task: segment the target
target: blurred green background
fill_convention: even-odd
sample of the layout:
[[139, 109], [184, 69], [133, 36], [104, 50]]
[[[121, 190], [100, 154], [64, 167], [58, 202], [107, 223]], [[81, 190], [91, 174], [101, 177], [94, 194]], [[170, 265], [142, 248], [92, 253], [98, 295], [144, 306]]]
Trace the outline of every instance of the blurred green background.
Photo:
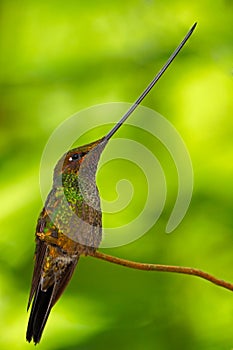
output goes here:
[[[196, 32], [172, 66], [143, 104], [156, 110], [170, 120], [181, 134], [189, 150], [193, 164], [195, 180], [193, 198], [186, 217], [173, 234], [165, 235], [165, 227], [175, 198], [169, 195], [163, 214], [155, 226], [142, 238], [127, 246], [104, 250], [108, 253], [138, 261], [191, 266], [200, 268], [224, 279], [233, 281], [232, 265], [233, 257], [232, 231], [233, 158], [232, 83], [231, 78], [233, 5], [231, 1], [176, 1], [130, 0], [110, 2], [106, 1], [76, 1], [2, 0], [0, 4], [1, 17], [0, 24], [1, 71], [0, 76], [1, 99], [0, 132], [0, 184], [1, 188], [0, 219], [1, 223], [0, 286], [0, 349], [28, 349], [34, 345], [25, 343], [25, 333], [28, 317], [26, 309], [33, 265], [35, 223], [42, 206], [39, 184], [39, 166], [44, 147], [53, 130], [65, 119], [79, 110], [99, 103], [117, 101], [133, 101], [163, 63], [194, 22], [198, 21]], [[75, 349], [119, 349], [126, 350], [159, 349], [220, 350], [233, 348], [233, 293], [192, 277], [130, 270], [90, 258], [82, 258], [72, 281], [50, 316], [39, 348], [56, 350]]]

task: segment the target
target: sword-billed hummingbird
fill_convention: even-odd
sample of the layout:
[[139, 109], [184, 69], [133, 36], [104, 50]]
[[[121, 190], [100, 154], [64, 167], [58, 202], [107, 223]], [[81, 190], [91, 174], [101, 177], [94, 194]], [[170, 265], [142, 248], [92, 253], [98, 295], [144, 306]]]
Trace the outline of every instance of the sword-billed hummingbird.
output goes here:
[[160, 78], [187, 41], [196, 27], [196, 22], [165, 64], [152, 81], [126, 113], [107, 135], [96, 141], [69, 151], [59, 160], [54, 170], [53, 185], [38, 220], [36, 230], [36, 241], [35, 262], [29, 299], [28, 308], [33, 300], [26, 336], [27, 342], [33, 340], [35, 344], [39, 343], [51, 309], [58, 300], [71, 278], [80, 256], [90, 254], [99, 247], [102, 237], [102, 215], [98, 190], [96, 186], [95, 178], [98, 162], [102, 152], [110, 139], [146, 96]]

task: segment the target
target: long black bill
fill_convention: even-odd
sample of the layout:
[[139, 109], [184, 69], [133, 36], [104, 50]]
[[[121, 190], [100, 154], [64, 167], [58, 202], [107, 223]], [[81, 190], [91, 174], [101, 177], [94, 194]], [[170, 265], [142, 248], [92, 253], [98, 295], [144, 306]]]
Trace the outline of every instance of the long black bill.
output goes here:
[[79, 171], [79, 175], [78, 179], [80, 188], [86, 202], [91, 206], [95, 208], [100, 211], [99, 193], [96, 184], [96, 173], [99, 160], [102, 153], [109, 140], [143, 100], [147, 95], [166, 70], [182, 48], [185, 44], [193, 32], [197, 24], [195, 23], [178, 46], [169, 58], [165, 64], [157, 74], [151, 82], [123, 116], [120, 120], [110, 131], [107, 135], [97, 141], [98, 142], [93, 143], [93, 147], [84, 158], [81, 164]]
[[151, 90], [161, 77], [175, 58], [188, 40], [192, 34], [197, 24], [197, 22], [196, 22], [189, 31], [184, 38], [173, 52], [167, 61], [161, 69], [150, 83], [138, 98], [120, 120], [110, 131], [104, 138], [103, 141], [108, 141], [115, 133], [126, 120], [143, 100]]

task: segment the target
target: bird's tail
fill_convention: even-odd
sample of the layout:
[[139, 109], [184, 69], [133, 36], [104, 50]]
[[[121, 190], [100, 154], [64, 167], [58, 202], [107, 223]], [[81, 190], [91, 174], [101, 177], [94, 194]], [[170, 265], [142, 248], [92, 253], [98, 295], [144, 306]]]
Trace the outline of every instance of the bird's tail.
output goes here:
[[52, 307], [57, 301], [67, 285], [72, 275], [78, 260], [78, 259], [69, 263], [62, 273], [58, 280], [55, 281], [52, 285], [48, 287], [46, 291], [42, 290], [41, 281], [39, 283], [36, 290], [29, 319], [26, 336], [27, 341], [29, 342], [33, 340], [35, 344], [39, 343], [45, 326]]
[[38, 288], [34, 299], [30, 316], [27, 329], [26, 338], [29, 343], [33, 338], [33, 340], [35, 344], [39, 343], [44, 328], [50, 312], [51, 310], [52, 305], [51, 305], [54, 286], [49, 287], [46, 292], [42, 291], [39, 285], [39, 288]]

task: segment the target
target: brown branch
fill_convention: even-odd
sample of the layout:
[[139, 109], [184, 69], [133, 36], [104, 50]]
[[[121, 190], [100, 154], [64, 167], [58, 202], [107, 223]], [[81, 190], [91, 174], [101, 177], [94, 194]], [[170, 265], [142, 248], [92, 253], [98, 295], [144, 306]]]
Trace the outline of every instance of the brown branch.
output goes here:
[[156, 264], [150, 264], [131, 261], [125, 259], [119, 258], [99, 252], [100, 251], [95, 251], [90, 255], [96, 258], [101, 259], [113, 263], [131, 268], [148, 271], [152, 271], [171, 272], [184, 274], [189, 275], [193, 275], [201, 278], [207, 280], [212, 283], [227, 289], [233, 291], [233, 284], [219, 279], [203, 271], [199, 270], [195, 268], [179, 266], [166, 265]]

